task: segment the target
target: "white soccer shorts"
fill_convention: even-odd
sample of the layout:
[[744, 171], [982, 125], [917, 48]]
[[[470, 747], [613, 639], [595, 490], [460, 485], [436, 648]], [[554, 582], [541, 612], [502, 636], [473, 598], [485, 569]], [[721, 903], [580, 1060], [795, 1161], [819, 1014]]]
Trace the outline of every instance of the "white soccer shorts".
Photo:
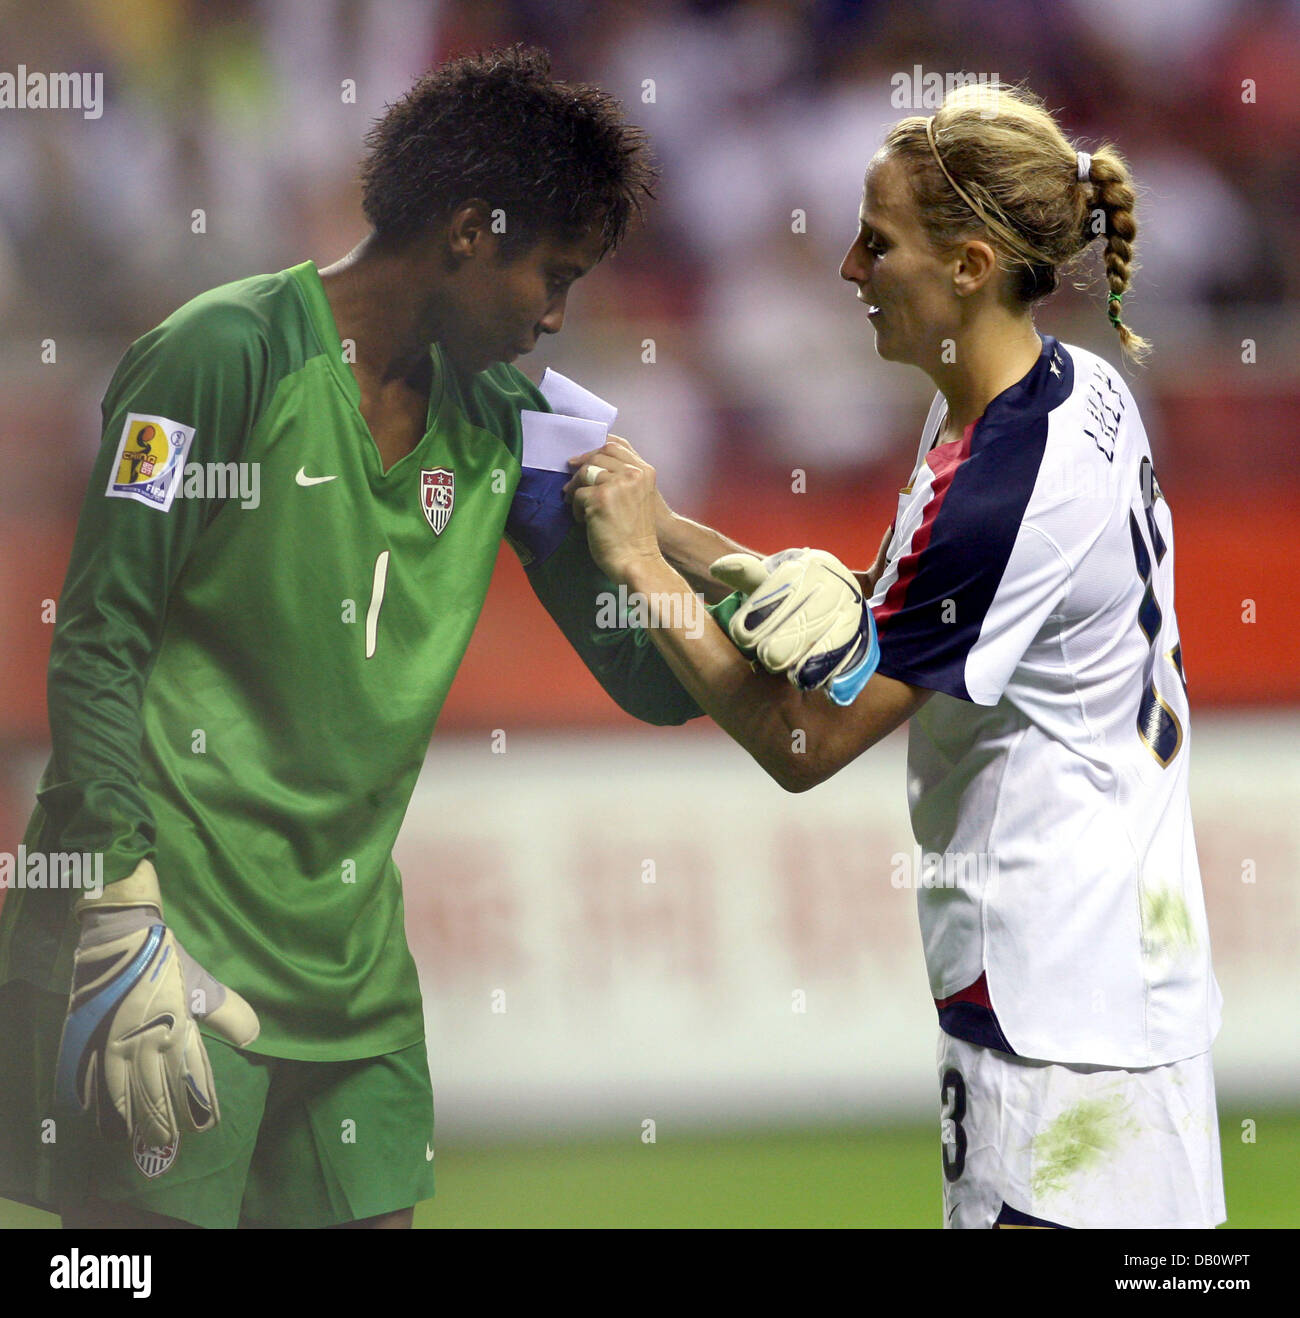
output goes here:
[[942, 1098], [941, 1125], [945, 1227], [990, 1228], [996, 1224], [1080, 1228], [1209, 1228], [1225, 1220], [1218, 1122], [1210, 1052], [1165, 1066], [1134, 1070], [1056, 1064], [1024, 1059], [941, 1034], [937, 1056]]

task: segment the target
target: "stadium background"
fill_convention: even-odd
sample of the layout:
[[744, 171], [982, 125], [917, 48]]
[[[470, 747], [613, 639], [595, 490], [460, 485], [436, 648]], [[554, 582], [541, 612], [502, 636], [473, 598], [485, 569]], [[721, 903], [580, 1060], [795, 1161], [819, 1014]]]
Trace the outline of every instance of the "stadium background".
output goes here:
[[[1125, 316], [1157, 345], [1149, 367], [1131, 375], [1176, 520], [1180, 619], [1196, 725], [1193, 801], [1226, 1022], [1216, 1051], [1231, 1224], [1295, 1225], [1300, 1116], [1295, 1107], [1300, 679], [1290, 627], [1299, 588], [1300, 470], [1291, 449], [1300, 397], [1299, 6], [1277, 0], [847, 3], [430, 3], [426, 1], [0, 3], [0, 69], [104, 72], [105, 112], [0, 110], [0, 849], [15, 851], [47, 749], [43, 601], [57, 596], [98, 431], [100, 394], [127, 344], [201, 289], [311, 257], [324, 266], [363, 236], [354, 170], [366, 125], [424, 68], [451, 53], [524, 38], [549, 46], [560, 74], [608, 85], [652, 135], [664, 179], [646, 226], [573, 292], [565, 332], [520, 364], [534, 376], [551, 363], [621, 407], [617, 428], [654, 463], [673, 506], [764, 550], [811, 542], [865, 566], [891, 516], [930, 394], [927, 381], [875, 358], [869, 326], [835, 271], [853, 231], [862, 170], [889, 121], [895, 76], [964, 70], [1030, 81], [1083, 146], [1113, 136], [1144, 187], [1139, 276]], [[410, 934], [425, 985], [439, 1128], [440, 1199], [420, 1210], [421, 1224], [938, 1224], [939, 1184], [934, 1039], [908, 873], [902, 737], [896, 736], [810, 796], [786, 797], [713, 727], [653, 731], [617, 712], [566, 648], [507, 551], [437, 734], [400, 845]], [[1118, 360], [1097, 288], [1063, 291], [1039, 313], [1040, 327]], [[53, 1219], [0, 1203], [0, 1224], [49, 1224]]]

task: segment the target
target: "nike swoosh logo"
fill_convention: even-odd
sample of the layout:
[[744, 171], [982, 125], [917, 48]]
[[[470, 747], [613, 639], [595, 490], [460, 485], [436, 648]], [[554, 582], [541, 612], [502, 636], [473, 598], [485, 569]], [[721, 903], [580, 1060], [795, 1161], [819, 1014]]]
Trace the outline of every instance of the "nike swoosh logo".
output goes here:
[[169, 1030], [175, 1028], [176, 1021], [173, 1013], [162, 1013], [119, 1036], [120, 1040], [124, 1042], [135, 1038], [161, 1026]]
[[787, 584], [777, 588], [776, 592], [756, 599], [751, 598], [746, 605], [745, 626], [752, 630], [766, 621], [789, 594], [791, 586]]
[[435, 1156], [435, 1152], [431, 1145], [426, 1143], [426, 1161], [433, 1161]]
[[830, 570], [830, 574], [836, 577], [845, 583], [852, 592], [855, 602], [862, 603], [863, 599], [856, 579], [851, 580], [839, 573]]
[[305, 474], [305, 468], [300, 467], [295, 478], [297, 484], [301, 486], [312, 486], [331, 481], [338, 478], [334, 475], [310, 477]]

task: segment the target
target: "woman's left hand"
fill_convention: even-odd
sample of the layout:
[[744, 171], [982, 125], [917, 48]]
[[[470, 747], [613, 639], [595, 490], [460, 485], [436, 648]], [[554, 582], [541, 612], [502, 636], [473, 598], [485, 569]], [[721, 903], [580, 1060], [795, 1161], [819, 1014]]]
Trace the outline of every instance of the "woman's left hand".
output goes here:
[[569, 460], [576, 472], [564, 488], [565, 499], [571, 502], [576, 520], [586, 525], [590, 550], [596, 563], [617, 584], [626, 584], [629, 567], [639, 560], [661, 558], [656, 528], [656, 518], [661, 502], [656, 490], [655, 470], [639, 456], [627, 441], [612, 434], [602, 448]]

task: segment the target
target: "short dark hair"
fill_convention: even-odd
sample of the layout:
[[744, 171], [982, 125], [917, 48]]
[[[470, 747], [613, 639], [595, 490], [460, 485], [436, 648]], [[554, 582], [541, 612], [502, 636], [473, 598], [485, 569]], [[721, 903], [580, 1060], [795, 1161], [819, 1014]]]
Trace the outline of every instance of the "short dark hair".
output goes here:
[[403, 241], [447, 217], [457, 205], [475, 196], [506, 212], [506, 228], [500, 239], [503, 253], [518, 254], [544, 236], [578, 237], [594, 223], [601, 228], [603, 257], [622, 241], [632, 214], [641, 214], [643, 198], [651, 198], [656, 175], [644, 131], [626, 122], [618, 100], [597, 87], [553, 80], [548, 53], [538, 48], [518, 45], [452, 59], [422, 76], [370, 129], [362, 171], [363, 211], [381, 238]]

